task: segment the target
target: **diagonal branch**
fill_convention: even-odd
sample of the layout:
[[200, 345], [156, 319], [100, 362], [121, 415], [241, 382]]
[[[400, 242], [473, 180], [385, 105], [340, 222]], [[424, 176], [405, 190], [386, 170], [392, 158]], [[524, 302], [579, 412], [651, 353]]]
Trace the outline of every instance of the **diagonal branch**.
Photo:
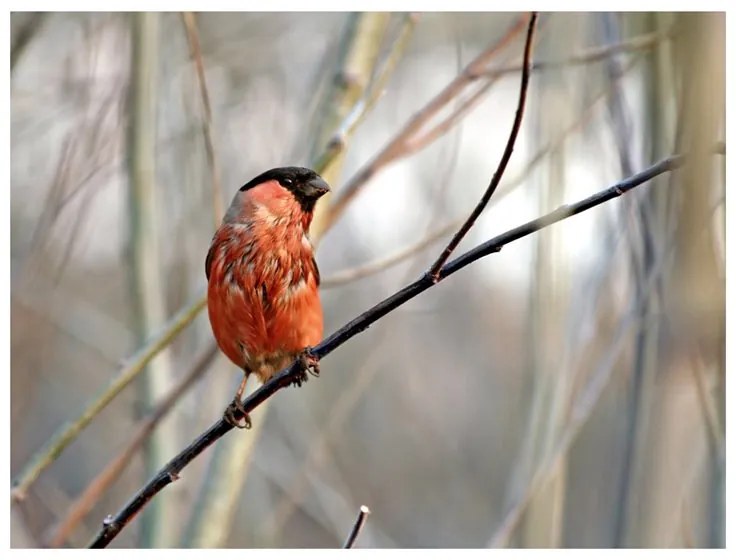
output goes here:
[[194, 62], [200, 91], [200, 95], [203, 113], [202, 129], [207, 157], [211, 172], [214, 219], [215, 226], [218, 225], [224, 213], [220, 177], [220, 172], [213, 141], [212, 124], [212, 110], [206, 81], [205, 72], [196, 20], [193, 12], [183, 12], [182, 16], [190, 49], [190, 54]]
[[[657, 176], [682, 167], [684, 156], [671, 156], [636, 174], [606, 189], [573, 204], [563, 206], [539, 218], [521, 225], [479, 245], [441, 267], [435, 282], [428, 271], [418, 279], [346, 324], [312, 349], [313, 356], [321, 359], [389, 313], [448, 277], [481, 258], [500, 251], [504, 246], [570, 217], [588, 210], [620, 196]], [[165, 466], [129, 501], [117, 515], [107, 517], [100, 532], [90, 546], [95, 548], [106, 547], [157, 493], [179, 477], [179, 473], [194, 459], [234, 427], [221, 418], [196, 439]], [[246, 399], [243, 403], [244, 412], [250, 412], [283, 388], [290, 386], [304, 373], [298, 360], [277, 374]]]
[[469, 217], [456, 233], [430, 269], [429, 274], [434, 280], [438, 280], [439, 271], [460, 242], [468, 232], [484, 209], [498, 186], [513, 152], [514, 147], [521, 125], [526, 101], [530, 72], [530, 65], [534, 32], [538, 16], [537, 12], [533, 12], [529, 21], [523, 58], [523, 66], [518, 103], [512, 128], [503, 154], [496, 170], [484, 194]]

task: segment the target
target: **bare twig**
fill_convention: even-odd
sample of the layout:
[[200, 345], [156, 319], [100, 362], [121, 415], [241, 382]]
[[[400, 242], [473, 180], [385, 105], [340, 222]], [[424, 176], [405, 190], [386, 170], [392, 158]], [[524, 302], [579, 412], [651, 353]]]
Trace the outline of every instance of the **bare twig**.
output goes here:
[[106, 465], [104, 469], [91, 481], [80, 495], [66, 511], [65, 516], [60, 522], [48, 540], [48, 546], [59, 547], [63, 545], [80, 522], [91, 510], [103, 494], [118, 478], [162, 418], [164, 418], [183, 395], [204, 372], [217, 354], [217, 348], [213, 341], [195, 360], [191, 368], [177, 383], [151, 414], [140, 422], [138, 428], [126, 447]]
[[368, 516], [371, 513], [369, 508], [363, 504], [360, 508], [358, 516], [349, 535], [344, 544], [342, 548], [352, 548], [366, 521]]
[[[572, 216], [579, 214], [624, 194], [659, 175], [683, 166], [684, 156], [671, 156], [637, 174], [625, 179], [606, 189], [573, 204], [563, 206], [539, 218], [523, 224], [479, 245], [444, 265], [439, 271], [437, 283], [427, 273], [343, 326], [312, 349], [313, 355], [320, 360], [383, 317], [446, 278], [485, 256], [499, 252], [504, 246]], [[195, 458], [234, 427], [221, 418], [167, 464], [114, 516], [107, 516], [100, 532], [90, 545], [95, 548], [107, 546], [156, 494], [179, 477], [179, 473]], [[249, 413], [280, 390], [290, 386], [303, 376], [303, 365], [298, 359], [275, 375], [243, 402], [244, 412]]]
[[211, 171], [214, 223], [218, 225], [223, 215], [223, 205], [219, 165], [217, 161], [212, 132], [212, 113], [206, 80], [204, 67], [195, 15], [191, 12], [183, 12], [182, 17], [186, 31], [191, 56], [195, 65], [204, 115], [202, 126], [206, 154]]
[[483, 196], [471, 214], [457, 232], [432, 266], [428, 273], [432, 280], [437, 281], [440, 270], [451, 254], [473, 225], [487, 204], [498, 185], [501, 179], [512, 154], [517, 137], [520, 129], [524, 111], [530, 73], [529, 66], [531, 59], [534, 32], [538, 16], [537, 12], [532, 12], [528, 26], [523, 58], [523, 68], [518, 103], [512, 128], [502, 157]]

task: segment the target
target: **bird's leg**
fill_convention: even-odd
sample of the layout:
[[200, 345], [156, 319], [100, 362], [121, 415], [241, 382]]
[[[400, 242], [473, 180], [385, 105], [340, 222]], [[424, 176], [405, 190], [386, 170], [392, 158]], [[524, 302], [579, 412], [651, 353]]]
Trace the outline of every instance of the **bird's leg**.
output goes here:
[[[245, 410], [243, 406], [242, 399], [249, 373], [246, 371], [238, 389], [235, 394], [233, 400], [224, 411], [223, 416], [224, 420], [233, 426], [241, 429], [245, 428], [250, 430], [252, 423], [249, 415]], [[237, 420], [235, 414], [237, 412], [241, 413], [243, 422], [242, 424]]]
[[311, 373], [314, 377], [319, 377], [320, 372], [319, 359], [312, 351], [312, 347], [306, 347], [297, 356], [300, 366], [300, 375], [294, 379], [294, 385], [300, 387], [302, 383], [306, 382], [308, 378], [307, 373]]

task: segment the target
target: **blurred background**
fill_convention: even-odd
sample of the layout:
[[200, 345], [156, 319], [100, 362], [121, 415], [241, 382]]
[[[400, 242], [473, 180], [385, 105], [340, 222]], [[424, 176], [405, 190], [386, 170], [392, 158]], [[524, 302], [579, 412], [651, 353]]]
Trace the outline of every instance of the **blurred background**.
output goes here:
[[[543, 13], [538, 21], [531, 82], [521, 134], [499, 189], [457, 253], [566, 203], [585, 197], [674, 153], [690, 153], [686, 168], [659, 177], [623, 197], [514, 243], [463, 270], [397, 310], [322, 360], [322, 376], [300, 389], [284, 389], [255, 412], [253, 430], [232, 432], [188, 466], [111, 545], [121, 547], [336, 547], [346, 538], [362, 503], [373, 510], [357, 547], [723, 547], [725, 538], [724, 200], [725, 14]], [[265, 168], [307, 164], [321, 171], [334, 188], [314, 220], [327, 334], [424, 273], [481, 196], [499, 161], [513, 119], [528, 15], [509, 13], [338, 14], [282, 13], [117, 14], [15, 13], [11, 15], [11, 474], [22, 489], [11, 506], [12, 547], [83, 546], [153, 473], [221, 416], [241, 375], [215, 348], [203, 304], [205, 255], [214, 229], [236, 189]], [[79, 429], [51, 453], [48, 446], [70, 422]], [[155, 345], [164, 347], [149, 364], [142, 351]], [[99, 399], [108, 406], [77, 421]]]

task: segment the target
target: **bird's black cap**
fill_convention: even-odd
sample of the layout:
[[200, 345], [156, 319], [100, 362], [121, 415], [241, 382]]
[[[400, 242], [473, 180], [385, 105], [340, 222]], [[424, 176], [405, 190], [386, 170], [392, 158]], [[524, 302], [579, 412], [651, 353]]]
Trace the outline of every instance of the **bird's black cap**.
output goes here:
[[239, 191], [246, 191], [268, 181], [275, 180], [283, 187], [292, 193], [305, 212], [311, 212], [314, 208], [316, 201], [330, 190], [329, 185], [314, 171], [308, 168], [300, 167], [282, 167], [269, 170], [257, 176], [241, 187]]

